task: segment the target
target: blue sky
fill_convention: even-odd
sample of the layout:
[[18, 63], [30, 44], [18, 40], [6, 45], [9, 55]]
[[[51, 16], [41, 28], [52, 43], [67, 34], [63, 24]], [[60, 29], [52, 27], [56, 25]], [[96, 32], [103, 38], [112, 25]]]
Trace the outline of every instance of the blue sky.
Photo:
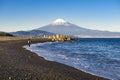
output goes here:
[[120, 0], [0, 0], [0, 31], [4, 31], [8, 32], [22, 30], [28, 30], [33, 29], [49, 24], [53, 21], [58, 18], [62, 18], [66, 20], [67, 21], [85, 28], [101, 30], [116, 31], [120, 32]]

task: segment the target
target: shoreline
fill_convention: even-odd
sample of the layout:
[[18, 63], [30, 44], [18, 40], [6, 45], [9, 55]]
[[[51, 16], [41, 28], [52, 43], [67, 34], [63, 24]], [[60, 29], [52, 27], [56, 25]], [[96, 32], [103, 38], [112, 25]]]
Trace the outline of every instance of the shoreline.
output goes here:
[[[25, 48], [22, 47], [25, 45], [27, 45], [27, 40], [16, 40], [12, 41], [13, 40], [9, 41], [0, 41], [0, 58], [1, 56], [0, 65], [0, 79], [11, 80], [15, 79], [19, 80], [22, 79], [31, 80], [29, 79], [36, 80], [60, 80], [58, 79], [63, 80], [110, 80], [102, 77], [101, 77], [85, 72], [82, 71], [72, 67], [56, 62], [52, 61], [45, 60], [43, 57], [39, 56], [35, 53], [25, 49]], [[32, 44], [45, 42], [48, 40], [34, 39], [32, 40]]]
[[[35, 53], [39, 56], [44, 58], [45, 60], [50, 61], [56, 62], [67, 66], [72, 67], [79, 70], [92, 75], [95, 76], [101, 77], [109, 79], [111, 78], [107, 77], [95, 74], [95, 73], [85, 71], [84, 69], [79, 69], [69, 65], [59, 62], [47, 59], [44, 57], [40, 55], [38, 55], [40, 54], [34, 51], [31, 51], [31, 49], [27, 49], [27, 45], [24, 45], [23, 48], [25, 48], [25, 49], [30, 51], [31, 52]], [[39, 43], [33, 43], [30, 45], [40, 44], [42, 44], [38, 42]], [[47, 43], [48, 42], [44, 42], [42, 43]]]

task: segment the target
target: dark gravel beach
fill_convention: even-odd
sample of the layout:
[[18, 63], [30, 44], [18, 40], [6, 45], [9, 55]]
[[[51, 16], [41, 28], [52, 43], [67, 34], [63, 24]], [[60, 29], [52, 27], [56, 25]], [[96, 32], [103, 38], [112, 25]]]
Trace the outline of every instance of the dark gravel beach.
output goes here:
[[[48, 61], [44, 59], [45, 58], [39, 56], [35, 53], [29, 51], [23, 48], [23, 46], [27, 44], [27, 40], [11, 40], [9, 41], [0, 41], [0, 80], [109, 80], [104, 78], [92, 75], [88, 73], [86, 73], [72, 67], [70, 67], [66, 65], [59, 63], [51, 61]], [[31, 43], [44, 42], [47, 40], [39, 39], [35, 39], [31, 41], [33, 42]]]

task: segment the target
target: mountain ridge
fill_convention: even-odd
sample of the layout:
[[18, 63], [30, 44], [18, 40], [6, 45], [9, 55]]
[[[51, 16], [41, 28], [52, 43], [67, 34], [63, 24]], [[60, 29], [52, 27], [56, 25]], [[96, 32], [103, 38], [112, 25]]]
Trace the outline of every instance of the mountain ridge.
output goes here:
[[52, 33], [40, 30], [30, 30], [28, 31], [21, 31], [11, 32], [12, 35], [22, 37], [43, 37], [45, 35], [52, 36], [50, 35], [54, 35], [56, 34]]
[[5, 32], [1, 32], [0, 30], [0, 36], [11, 36], [12, 38], [13, 35]]

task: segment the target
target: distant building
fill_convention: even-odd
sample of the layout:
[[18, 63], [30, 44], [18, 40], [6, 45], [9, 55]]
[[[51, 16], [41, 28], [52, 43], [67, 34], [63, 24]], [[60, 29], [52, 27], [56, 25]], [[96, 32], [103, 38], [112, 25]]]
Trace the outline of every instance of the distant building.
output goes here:
[[43, 38], [47, 38], [52, 40], [53, 41], [69, 41], [73, 39], [69, 36], [57, 34], [56, 35], [50, 36], [45, 36], [44, 34]]

